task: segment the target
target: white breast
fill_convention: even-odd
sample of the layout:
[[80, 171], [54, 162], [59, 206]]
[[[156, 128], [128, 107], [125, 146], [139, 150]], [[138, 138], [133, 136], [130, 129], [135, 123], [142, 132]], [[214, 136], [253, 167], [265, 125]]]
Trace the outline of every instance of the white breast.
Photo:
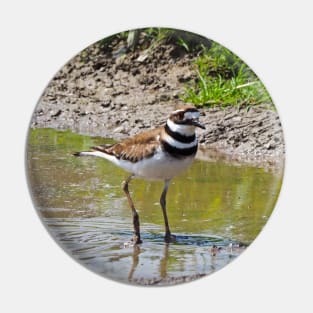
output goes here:
[[174, 158], [163, 152], [160, 147], [153, 156], [149, 158], [134, 163], [124, 160], [117, 160], [113, 162], [127, 171], [132, 173], [136, 176], [141, 177], [146, 179], [157, 180], [161, 180], [170, 179], [175, 176], [179, 175], [179, 174], [190, 166], [195, 156], [186, 157], [181, 159]]

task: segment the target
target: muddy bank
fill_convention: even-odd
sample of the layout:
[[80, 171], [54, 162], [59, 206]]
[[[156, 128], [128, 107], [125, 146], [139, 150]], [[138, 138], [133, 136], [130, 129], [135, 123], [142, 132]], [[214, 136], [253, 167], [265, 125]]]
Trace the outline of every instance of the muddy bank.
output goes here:
[[[134, 51], [127, 51], [125, 39], [110, 42], [110, 46], [93, 45], [75, 57], [61, 69], [49, 84], [41, 98], [34, 112], [31, 122], [31, 128], [46, 127], [60, 129], [71, 129], [82, 134], [97, 135], [120, 140], [144, 130], [164, 124], [168, 115], [177, 105], [182, 103], [178, 96], [183, 92], [187, 82], [196, 79], [196, 72], [192, 62], [197, 56], [197, 51], [187, 53], [184, 49], [170, 42], [164, 42], [155, 46], [144, 49], [142, 45]], [[232, 107], [224, 109], [213, 108], [209, 109], [201, 109], [203, 115], [201, 119], [206, 124], [206, 130], [199, 132], [199, 140], [201, 147], [199, 154], [199, 158], [209, 158], [216, 154], [222, 155], [229, 160], [236, 160], [257, 163], [283, 164], [284, 155], [284, 143], [282, 129], [277, 112], [264, 105], [253, 107], [249, 110]]]
[[142, 286], [170, 286], [179, 284], [193, 281], [203, 277], [208, 276], [205, 274], [195, 274], [195, 275], [176, 277], [168, 277], [164, 278], [146, 279], [145, 278], [139, 279], [134, 279], [129, 281], [130, 285], [131, 284]]

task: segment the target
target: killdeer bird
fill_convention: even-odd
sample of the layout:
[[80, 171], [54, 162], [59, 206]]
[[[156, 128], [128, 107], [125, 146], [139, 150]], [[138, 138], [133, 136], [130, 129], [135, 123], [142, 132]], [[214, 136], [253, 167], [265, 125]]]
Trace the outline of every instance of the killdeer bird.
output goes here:
[[196, 108], [189, 106], [185, 106], [171, 113], [164, 126], [143, 132], [118, 143], [111, 145], [103, 145], [92, 147], [91, 151], [87, 151], [74, 153], [75, 156], [94, 156], [103, 158], [110, 161], [116, 165], [131, 173], [123, 184], [123, 190], [125, 193], [130, 207], [132, 211], [134, 234], [132, 241], [136, 244], [141, 244], [139, 216], [136, 210], [128, 188], [130, 182], [133, 177], [138, 177], [150, 180], [164, 180], [164, 188], [161, 195], [160, 202], [163, 214], [165, 226], [165, 242], [171, 242], [175, 241], [175, 236], [171, 234], [166, 209], [166, 196], [171, 179], [190, 166], [196, 154], [198, 145], [195, 133], [195, 127], [205, 128], [199, 121], [200, 112]]

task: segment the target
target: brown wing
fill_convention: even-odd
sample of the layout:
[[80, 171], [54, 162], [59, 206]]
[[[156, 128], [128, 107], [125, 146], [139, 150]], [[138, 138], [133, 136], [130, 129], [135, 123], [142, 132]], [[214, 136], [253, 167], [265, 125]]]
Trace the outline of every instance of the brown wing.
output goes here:
[[157, 128], [157, 129], [146, 131], [118, 143], [111, 145], [103, 145], [92, 147], [93, 150], [103, 152], [108, 154], [113, 155], [118, 159], [127, 160], [131, 162], [135, 162], [147, 157], [151, 157], [159, 145], [159, 137], [161, 133], [162, 128]]

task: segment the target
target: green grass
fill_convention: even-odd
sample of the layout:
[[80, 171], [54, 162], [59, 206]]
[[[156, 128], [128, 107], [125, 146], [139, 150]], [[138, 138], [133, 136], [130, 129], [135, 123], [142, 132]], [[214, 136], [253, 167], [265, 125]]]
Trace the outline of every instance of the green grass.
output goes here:
[[214, 42], [209, 50], [204, 48], [200, 56], [196, 60], [194, 64], [197, 75], [197, 78], [186, 86], [181, 98], [185, 102], [192, 103], [197, 106], [201, 106], [212, 107], [216, 106], [225, 107], [230, 105], [249, 108], [254, 105], [265, 103], [273, 107], [271, 98], [263, 85], [256, 75], [252, 72], [250, 68], [235, 55], [230, 51], [222, 46]]
[[[179, 97], [186, 103], [191, 103], [197, 106], [213, 107], [218, 106], [223, 108], [232, 105], [240, 108], [244, 107], [248, 109], [255, 105], [261, 104], [265, 104], [269, 107], [274, 108], [272, 101], [263, 84], [249, 67], [238, 57], [229, 50], [215, 42], [194, 34], [173, 29], [167, 28], [145, 28], [139, 30], [141, 40], [136, 45], [136, 49], [148, 53], [157, 48], [160, 44], [169, 43], [176, 45], [182, 48], [186, 54], [192, 54], [193, 59], [195, 55], [199, 55], [193, 64], [196, 75], [196, 77], [185, 86], [184, 91]], [[111, 52], [115, 44], [120, 41], [124, 41], [125, 46], [130, 31], [126, 31], [106, 38], [98, 42], [99, 47], [102, 52]], [[90, 58], [88, 48], [80, 54], [83, 62], [87, 62]]]
[[167, 28], [148, 28], [140, 30], [152, 41], [154, 41], [159, 42], [167, 38], [172, 35], [172, 30]]
[[[166, 42], [171, 42], [177, 45], [182, 47], [188, 53], [197, 50], [198, 46], [201, 44], [199, 40], [198, 44], [195, 39], [196, 35], [191, 33], [179, 31], [174, 29], [166, 28], [158, 28], [155, 27], [151, 28], [136, 29], [140, 32], [141, 40], [141, 44], [136, 48], [143, 49], [149, 48], [153, 49], [160, 44]], [[132, 30], [128, 31], [125, 31], [105, 38], [99, 41], [98, 43], [100, 47], [105, 50], [116, 40], [122, 40], [126, 42], [129, 34]]]

